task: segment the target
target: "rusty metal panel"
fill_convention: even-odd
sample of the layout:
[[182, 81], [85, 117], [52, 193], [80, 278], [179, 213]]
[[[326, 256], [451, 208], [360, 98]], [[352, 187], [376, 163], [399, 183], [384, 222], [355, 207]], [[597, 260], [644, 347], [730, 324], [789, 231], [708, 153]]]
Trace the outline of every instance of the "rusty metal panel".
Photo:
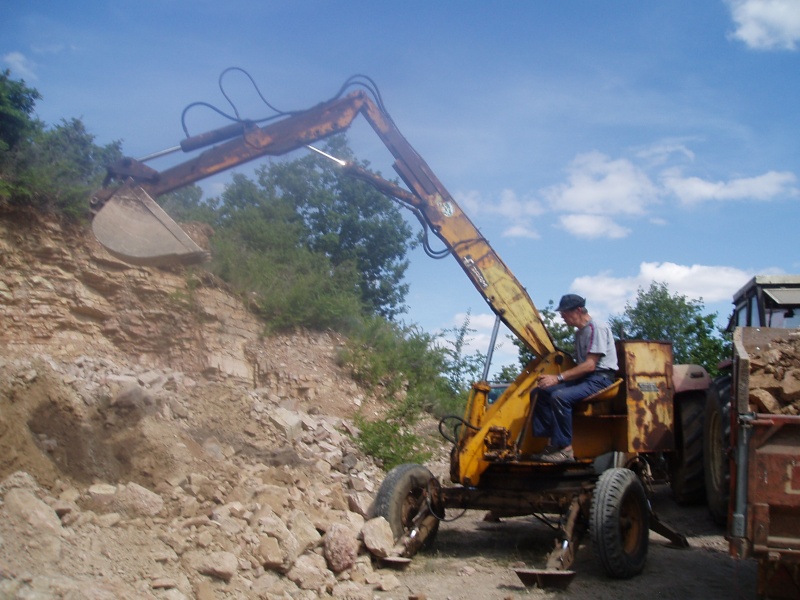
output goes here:
[[625, 415], [601, 416], [595, 416], [575, 415], [573, 419], [573, 447], [576, 458], [596, 457], [608, 452], [614, 451], [627, 452], [627, 419]]
[[672, 345], [667, 342], [639, 341], [626, 341], [619, 344], [622, 351], [617, 353], [623, 362], [623, 374], [627, 391], [628, 437], [628, 452], [652, 452], [673, 450], [675, 445], [673, 404], [674, 392], [674, 385], [672, 377]]
[[749, 527], [754, 545], [764, 548], [779, 548], [800, 551], [800, 421], [797, 417], [781, 415], [760, 415], [753, 423], [753, 433], [750, 446], [749, 457], [748, 497], [750, 522]]

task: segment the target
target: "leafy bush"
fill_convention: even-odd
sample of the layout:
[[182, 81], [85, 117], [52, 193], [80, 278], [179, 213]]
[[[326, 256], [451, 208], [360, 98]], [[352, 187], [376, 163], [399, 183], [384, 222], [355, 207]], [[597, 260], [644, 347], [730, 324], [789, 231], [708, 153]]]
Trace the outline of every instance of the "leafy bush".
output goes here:
[[361, 318], [361, 308], [355, 286], [357, 273], [346, 266], [331, 268], [325, 257], [312, 253], [305, 248], [285, 249], [280, 252], [255, 252], [235, 232], [223, 231], [214, 236], [212, 270], [229, 283], [242, 295], [248, 305], [264, 319], [267, 331], [280, 331], [300, 327], [321, 330], [330, 328], [342, 331]]
[[[426, 393], [438, 394], [449, 393], [447, 382], [443, 375], [447, 368], [446, 353], [435, 345], [436, 336], [425, 332], [415, 325], [409, 326], [393, 322], [377, 316], [370, 316], [360, 321], [357, 328], [348, 331], [348, 343], [340, 358], [350, 369], [355, 379], [386, 398], [403, 392], [416, 397]], [[430, 401], [420, 400], [419, 404], [424, 407], [432, 405]]]
[[436, 343], [437, 337], [427, 333], [415, 326], [405, 326], [377, 317], [362, 320], [358, 329], [350, 331], [346, 347], [340, 356], [341, 362], [350, 369], [353, 377], [391, 405], [389, 411], [382, 419], [369, 422], [362, 418], [357, 422], [363, 433], [358, 441], [363, 450], [379, 459], [387, 469], [404, 462], [424, 462], [431, 455], [427, 443], [409, 430], [425, 411], [439, 417], [448, 414], [463, 414], [466, 396], [454, 390], [447, 374], [453, 366], [451, 354]]
[[357, 439], [358, 446], [367, 454], [372, 456], [378, 460], [387, 472], [395, 466], [405, 463], [413, 463], [422, 464], [430, 458], [431, 453], [426, 444], [420, 437], [404, 429], [403, 424], [396, 419], [382, 420], [367, 422], [362, 418], [357, 418], [355, 422], [361, 431], [360, 435]]

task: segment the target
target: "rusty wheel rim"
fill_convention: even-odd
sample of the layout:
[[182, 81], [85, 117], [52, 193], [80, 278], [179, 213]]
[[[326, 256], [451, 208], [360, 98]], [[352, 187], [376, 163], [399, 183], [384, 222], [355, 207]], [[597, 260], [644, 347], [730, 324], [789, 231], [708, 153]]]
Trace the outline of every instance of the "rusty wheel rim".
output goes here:
[[620, 534], [623, 544], [624, 551], [631, 556], [636, 553], [640, 547], [644, 526], [644, 517], [641, 506], [634, 495], [629, 493], [626, 496], [620, 508]]

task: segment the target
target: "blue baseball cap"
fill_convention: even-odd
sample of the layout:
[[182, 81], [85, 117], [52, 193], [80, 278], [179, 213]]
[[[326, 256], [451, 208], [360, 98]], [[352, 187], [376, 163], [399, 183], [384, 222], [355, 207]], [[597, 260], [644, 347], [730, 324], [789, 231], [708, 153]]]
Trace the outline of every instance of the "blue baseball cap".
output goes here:
[[573, 294], [568, 294], [561, 297], [557, 310], [559, 312], [569, 311], [578, 308], [585, 307], [585, 299], [579, 295]]

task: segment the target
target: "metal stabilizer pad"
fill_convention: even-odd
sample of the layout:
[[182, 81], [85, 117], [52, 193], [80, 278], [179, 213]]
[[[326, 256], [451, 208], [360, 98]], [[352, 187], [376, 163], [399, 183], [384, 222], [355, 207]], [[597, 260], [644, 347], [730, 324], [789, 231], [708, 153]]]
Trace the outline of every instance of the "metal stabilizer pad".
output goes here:
[[537, 586], [542, 589], [546, 588], [565, 589], [569, 586], [576, 573], [575, 571], [567, 570], [562, 571], [554, 570], [526, 569], [519, 568], [514, 570], [517, 575], [526, 587], [530, 587]]

